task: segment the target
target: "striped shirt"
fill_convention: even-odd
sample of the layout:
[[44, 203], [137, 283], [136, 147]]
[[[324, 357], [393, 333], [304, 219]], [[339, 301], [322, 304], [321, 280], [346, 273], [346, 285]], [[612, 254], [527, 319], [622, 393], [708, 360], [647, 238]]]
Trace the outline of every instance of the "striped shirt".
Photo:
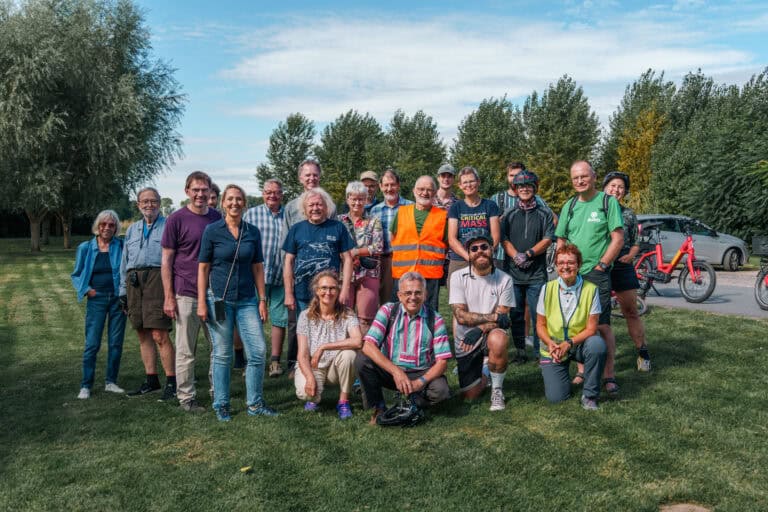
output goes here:
[[245, 221], [257, 227], [260, 231], [262, 243], [262, 251], [264, 259], [265, 285], [283, 285], [282, 275], [283, 265], [281, 251], [281, 244], [284, 237], [284, 210], [282, 206], [277, 214], [273, 213], [267, 205], [263, 204], [249, 209], [244, 216]]
[[389, 207], [385, 201], [380, 202], [373, 207], [370, 212], [371, 217], [378, 217], [381, 221], [382, 226], [384, 233], [384, 247], [381, 255], [387, 255], [391, 254], [391, 235], [389, 227], [399, 208], [401, 206], [413, 204], [413, 201], [406, 199], [401, 196], [398, 196], [398, 203], [393, 207]]
[[[380, 307], [367, 334], [364, 338], [365, 342], [374, 344], [396, 365], [402, 368], [422, 370], [430, 368], [438, 359], [450, 359], [452, 356], [444, 320], [440, 314], [435, 311], [435, 334], [431, 333], [427, 324], [428, 318], [426, 306], [423, 304], [418, 314], [412, 317], [408, 314], [400, 303], [387, 303]], [[389, 321], [392, 327], [386, 340], [384, 339]]]

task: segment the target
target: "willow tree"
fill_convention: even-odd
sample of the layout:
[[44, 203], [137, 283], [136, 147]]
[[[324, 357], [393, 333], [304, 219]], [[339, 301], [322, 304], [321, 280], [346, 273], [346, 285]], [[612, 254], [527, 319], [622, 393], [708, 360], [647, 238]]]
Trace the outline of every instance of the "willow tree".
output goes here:
[[109, 205], [126, 191], [146, 181], [171, 164], [181, 151], [181, 141], [176, 131], [185, 101], [169, 65], [151, 57], [150, 37], [141, 14], [130, 0], [28, 0], [17, 2], [0, 2], [0, 161], [5, 179], [11, 190], [7, 195], [13, 207], [24, 211], [31, 222], [31, 250], [39, 250], [39, 224], [45, 213], [54, 212], [62, 220], [67, 248], [71, 218], [77, 214], [90, 214]]

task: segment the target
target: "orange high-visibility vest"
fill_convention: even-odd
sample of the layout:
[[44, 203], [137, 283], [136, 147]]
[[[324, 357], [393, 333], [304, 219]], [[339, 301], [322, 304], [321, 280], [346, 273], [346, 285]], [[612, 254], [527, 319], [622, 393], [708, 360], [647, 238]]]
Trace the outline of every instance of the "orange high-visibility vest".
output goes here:
[[399, 207], [398, 214], [397, 231], [391, 242], [392, 248], [392, 277], [398, 279], [408, 271], [418, 271], [425, 279], [440, 279], [443, 275], [443, 265], [446, 257], [447, 245], [443, 238], [447, 219], [447, 211], [436, 207], [432, 207], [422, 228], [421, 233], [417, 233], [414, 210], [416, 205], [408, 205]]

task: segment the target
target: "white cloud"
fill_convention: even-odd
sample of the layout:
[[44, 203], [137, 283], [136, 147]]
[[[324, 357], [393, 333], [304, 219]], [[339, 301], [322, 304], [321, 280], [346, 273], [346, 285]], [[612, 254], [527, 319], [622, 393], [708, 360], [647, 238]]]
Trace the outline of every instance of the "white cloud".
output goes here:
[[380, 119], [388, 119], [398, 107], [410, 113], [420, 108], [434, 116], [442, 127], [455, 126], [483, 97], [507, 95], [512, 98], [525, 96], [533, 90], [541, 90], [567, 72], [588, 90], [608, 86], [619, 92], [612, 95], [619, 98], [625, 86], [648, 68], [665, 70], [670, 79], [701, 67], [707, 74], [723, 74], [754, 67], [752, 55], [744, 50], [709, 45], [706, 30], [692, 30], [673, 21], [656, 21], [651, 11], [640, 11], [591, 26], [510, 19], [505, 20], [436, 18], [419, 22], [393, 19], [330, 18], [275, 27], [269, 32], [259, 31], [250, 42], [253, 53], [219, 74], [224, 78], [268, 91], [262, 99], [236, 111], [263, 119], [281, 119], [298, 110], [317, 122], [329, 122], [350, 108], [370, 113]]

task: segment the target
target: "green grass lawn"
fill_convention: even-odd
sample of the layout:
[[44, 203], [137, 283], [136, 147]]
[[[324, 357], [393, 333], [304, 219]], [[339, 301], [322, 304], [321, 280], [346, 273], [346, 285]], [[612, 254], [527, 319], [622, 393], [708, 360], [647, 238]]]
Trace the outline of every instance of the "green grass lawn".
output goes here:
[[[622, 387], [621, 400], [605, 400], [597, 413], [584, 412], [576, 399], [553, 407], [544, 400], [541, 377], [535, 365], [510, 366], [505, 384], [507, 411], [490, 414], [487, 394], [479, 403], [467, 404], [455, 398], [431, 413], [429, 422], [410, 430], [369, 427], [367, 414], [356, 406], [354, 419], [343, 423], [336, 418], [334, 392], [328, 391], [321, 415], [307, 415], [286, 377], [265, 381], [265, 399], [282, 413], [278, 419], [250, 418], [244, 412], [242, 378], [233, 378], [233, 422], [218, 424], [212, 412], [193, 417], [173, 405], [106, 394], [98, 385], [91, 401], [76, 401], [81, 370], [84, 307], [77, 303], [69, 279], [75, 252], [57, 249], [57, 240], [41, 254], [28, 254], [26, 242], [1, 240], [0, 249], [0, 510], [547, 510], [657, 510], [662, 503], [694, 502], [716, 510], [768, 510], [768, 322], [676, 310], [655, 309], [645, 318], [655, 371], [641, 375], [634, 370], [635, 355], [622, 321], [616, 327], [618, 341], [617, 376]], [[118, 384], [128, 389], [140, 386], [143, 375], [135, 333], [128, 329]], [[207, 404], [206, 356], [197, 366], [203, 402]], [[103, 382], [106, 346], [102, 347], [97, 366], [97, 383]], [[198, 354], [205, 355], [208, 347], [202, 340]], [[239, 470], [251, 465], [250, 474]]]

